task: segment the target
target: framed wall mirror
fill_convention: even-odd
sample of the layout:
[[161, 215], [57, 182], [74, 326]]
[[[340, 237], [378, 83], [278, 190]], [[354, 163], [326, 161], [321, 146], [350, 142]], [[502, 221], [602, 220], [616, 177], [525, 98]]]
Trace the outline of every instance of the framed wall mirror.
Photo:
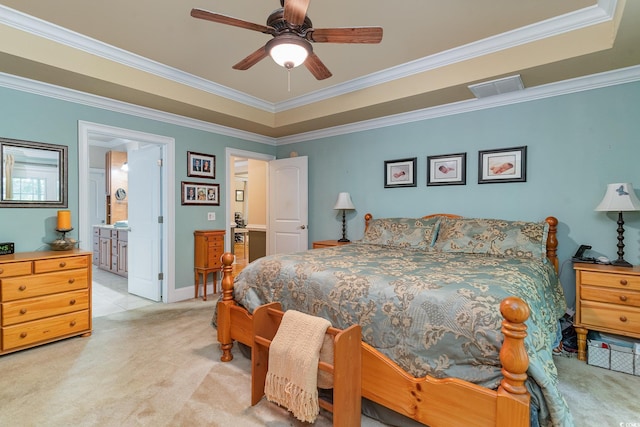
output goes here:
[[0, 207], [67, 207], [67, 181], [68, 177], [67, 162], [67, 146], [0, 138], [0, 157], [3, 161], [0, 165]]

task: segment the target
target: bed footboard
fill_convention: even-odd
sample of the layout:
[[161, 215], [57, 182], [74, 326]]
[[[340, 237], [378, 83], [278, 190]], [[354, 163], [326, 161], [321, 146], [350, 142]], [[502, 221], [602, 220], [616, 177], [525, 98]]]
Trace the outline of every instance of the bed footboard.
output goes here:
[[[527, 328], [524, 323], [529, 316], [529, 306], [518, 297], [508, 297], [499, 305], [503, 316], [502, 329], [504, 340], [500, 352], [503, 378], [498, 390], [491, 390], [456, 378], [436, 379], [431, 377], [417, 378], [412, 377], [368, 344], [362, 342], [362, 396], [422, 423], [432, 426], [468, 425], [471, 416], [477, 426], [529, 427], [529, 394], [524, 384], [527, 378], [528, 358], [524, 343]], [[225, 362], [233, 359], [231, 351], [234, 340], [253, 346], [252, 316], [233, 300], [233, 280], [232, 267], [234, 255], [226, 252], [222, 257], [223, 268], [222, 297], [217, 306], [218, 338], [222, 352], [221, 360]]]

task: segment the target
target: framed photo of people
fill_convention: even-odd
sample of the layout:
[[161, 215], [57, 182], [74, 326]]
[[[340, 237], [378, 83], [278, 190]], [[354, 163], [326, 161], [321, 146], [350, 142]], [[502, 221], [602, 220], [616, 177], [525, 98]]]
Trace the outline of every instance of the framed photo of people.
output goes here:
[[181, 205], [209, 205], [218, 206], [220, 205], [219, 190], [219, 184], [212, 184], [192, 182], [184, 182], [183, 180], [181, 187]]
[[417, 157], [404, 159], [384, 161], [384, 188], [409, 187], [416, 187], [416, 169]]
[[187, 176], [192, 177], [210, 178], [215, 179], [215, 166], [216, 156], [193, 152], [187, 152]]

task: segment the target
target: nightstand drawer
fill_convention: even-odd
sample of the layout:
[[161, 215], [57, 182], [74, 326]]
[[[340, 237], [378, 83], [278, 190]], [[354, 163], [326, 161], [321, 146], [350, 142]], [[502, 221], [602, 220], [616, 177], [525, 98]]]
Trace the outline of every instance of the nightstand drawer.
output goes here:
[[635, 334], [636, 335], [640, 333], [640, 309], [636, 308], [602, 303], [583, 301], [581, 311], [581, 323], [586, 327], [592, 325], [596, 326], [599, 330], [606, 329]]
[[582, 285], [580, 293], [582, 300], [598, 301], [607, 303], [620, 304], [628, 306], [640, 307], [640, 292], [633, 291], [622, 289], [613, 289]]
[[613, 274], [611, 273], [607, 274], [600, 272], [583, 271], [581, 275], [581, 284], [610, 287], [612, 288], [629, 289], [640, 291], [640, 276], [635, 275], [617, 274]]

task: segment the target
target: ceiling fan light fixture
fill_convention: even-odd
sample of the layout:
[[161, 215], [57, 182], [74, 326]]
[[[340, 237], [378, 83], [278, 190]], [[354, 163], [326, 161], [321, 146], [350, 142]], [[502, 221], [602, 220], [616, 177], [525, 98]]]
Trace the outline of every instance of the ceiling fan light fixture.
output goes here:
[[269, 54], [276, 63], [281, 66], [288, 69], [294, 68], [304, 63], [308, 56], [312, 51], [311, 44], [306, 40], [295, 35], [283, 34], [267, 42], [266, 49]]

